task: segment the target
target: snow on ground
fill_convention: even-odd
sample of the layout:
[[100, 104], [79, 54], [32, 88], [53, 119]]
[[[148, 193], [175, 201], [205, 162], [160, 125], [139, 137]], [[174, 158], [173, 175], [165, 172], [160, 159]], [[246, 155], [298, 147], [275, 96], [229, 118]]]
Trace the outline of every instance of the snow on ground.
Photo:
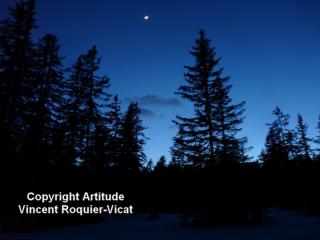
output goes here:
[[162, 214], [160, 219], [155, 221], [148, 221], [146, 215], [123, 216], [116, 216], [107, 218], [105, 222], [98, 224], [87, 225], [49, 230], [44, 232], [19, 234], [15, 233], [5, 234], [0, 235], [0, 240], [51, 240], [55, 239], [62, 240], [118, 240], [124, 239], [137, 240], [166, 240], [173, 239], [177, 240], [181, 239], [186, 240], [229, 240], [234, 239], [257, 240], [291, 240], [295, 239], [312, 240], [320, 240], [320, 218], [310, 218], [291, 211], [287, 211], [274, 209], [270, 209], [267, 215], [269, 220], [264, 224], [256, 226], [230, 226], [188, 228], [181, 225], [179, 215]]

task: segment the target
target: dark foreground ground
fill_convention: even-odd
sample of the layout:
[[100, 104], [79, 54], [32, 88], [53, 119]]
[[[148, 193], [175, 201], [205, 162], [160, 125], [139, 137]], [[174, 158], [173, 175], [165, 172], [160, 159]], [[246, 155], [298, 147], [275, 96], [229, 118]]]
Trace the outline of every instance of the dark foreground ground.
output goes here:
[[48, 239], [71, 240], [104, 239], [113, 240], [120, 239], [140, 240], [151, 239], [155, 240], [182, 239], [193, 239], [197, 240], [202, 239], [208, 239], [227, 240], [231, 239], [262, 240], [266, 239], [279, 240], [303, 239], [304, 240], [320, 240], [320, 217], [306, 217], [295, 212], [275, 209], [268, 209], [265, 220], [262, 225], [252, 226], [236, 226], [202, 227], [192, 228], [182, 226], [180, 216], [176, 215], [162, 214], [159, 220], [151, 221], [147, 219], [147, 215], [121, 216], [107, 218], [106, 221], [100, 224], [84, 225], [72, 227], [56, 229], [34, 233], [13, 233], [0, 235], [0, 240], [44, 240]]

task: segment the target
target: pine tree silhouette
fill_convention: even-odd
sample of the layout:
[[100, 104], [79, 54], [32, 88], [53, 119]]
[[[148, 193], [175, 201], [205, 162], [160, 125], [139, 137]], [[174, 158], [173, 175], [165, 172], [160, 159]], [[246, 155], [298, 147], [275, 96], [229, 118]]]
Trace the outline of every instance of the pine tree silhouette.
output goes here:
[[32, 30], [36, 28], [35, 9], [35, 0], [22, 0], [17, 2], [15, 6], [9, 8], [9, 16], [0, 23], [0, 113], [0, 151], [5, 156], [10, 154], [10, 158], [14, 158], [17, 152], [21, 151], [21, 144], [27, 129], [30, 127], [28, 120], [30, 113], [30, 101], [33, 96], [34, 86], [32, 82], [32, 71], [34, 64], [34, 57], [33, 59], [34, 48], [31, 36]]
[[121, 150], [121, 136], [122, 118], [121, 107], [121, 103], [118, 97], [118, 95], [114, 95], [113, 100], [109, 105], [109, 110], [107, 114], [107, 118], [108, 124], [110, 131], [109, 154], [109, 156], [108, 165], [112, 167], [118, 167], [119, 162], [120, 160], [122, 148]]
[[308, 125], [305, 123], [301, 114], [298, 114], [297, 119], [297, 124], [296, 128], [297, 136], [297, 144], [296, 142], [297, 147], [298, 157], [303, 160], [311, 160], [312, 152], [310, 145], [311, 138], [308, 137]]
[[210, 46], [210, 41], [205, 34], [201, 29], [200, 35], [190, 53], [195, 59], [195, 66], [185, 66], [186, 71], [185, 76], [186, 84], [180, 87], [176, 94], [189, 101], [194, 105], [194, 117], [185, 117], [177, 116], [177, 120], [173, 122], [178, 125], [179, 131], [178, 135], [174, 140], [175, 147], [171, 150], [177, 155], [177, 152], [181, 156], [177, 147], [181, 147], [185, 157], [195, 165], [199, 166], [212, 165], [220, 162], [229, 161], [241, 161], [245, 160], [245, 150], [244, 145], [247, 139], [243, 138], [236, 138], [236, 134], [241, 130], [240, 125], [243, 122], [244, 102], [237, 104], [232, 104], [232, 100], [229, 96], [231, 86], [227, 83], [229, 78], [222, 77], [223, 68], [218, 68], [219, 61], [216, 57], [215, 49]]
[[152, 159], [148, 159], [150, 160], [146, 163], [145, 170], [147, 173], [152, 173], [152, 172], [154, 169], [154, 165]]
[[265, 147], [262, 151], [261, 156], [260, 154], [260, 159], [266, 167], [278, 167], [285, 164], [287, 162], [288, 158], [287, 150], [285, 146], [283, 145], [281, 137], [279, 135], [278, 128], [273, 125], [271, 125], [267, 134], [265, 142]]
[[268, 123], [269, 129], [266, 139], [265, 144], [265, 149], [261, 152], [260, 158], [264, 163], [265, 165], [270, 166], [278, 166], [286, 164], [287, 161], [294, 158], [296, 154], [296, 150], [295, 141], [296, 135], [294, 131], [288, 128], [290, 116], [287, 114], [283, 113], [280, 107], [276, 106], [275, 110], [272, 112], [276, 119], [272, 123]]
[[128, 107], [127, 111], [124, 115], [122, 123], [123, 123], [121, 131], [121, 137], [122, 143], [121, 160], [119, 164], [120, 169], [123, 171], [135, 174], [138, 173], [146, 160], [146, 157], [143, 151], [143, 147], [145, 143], [146, 138], [143, 132], [144, 128], [141, 118], [141, 111], [137, 103], [131, 103]]
[[[320, 114], [318, 117], [317, 127], [316, 125], [317, 134], [318, 134], [313, 141], [315, 144], [319, 145], [320, 143]], [[316, 158], [319, 159], [320, 159], [320, 149], [318, 146], [315, 150]]]
[[49, 164], [44, 162], [46, 160], [53, 162], [52, 156], [54, 154], [50, 151], [54, 148], [54, 135], [59, 123], [59, 117], [58, 117], [61, 106], [63, 102], [64, 90], [63, 80], [65, 71], [62, 65], [62, 58], [59, 54], [60, 44], [59, 46], [58, 39], [53, 34], [47, 34], [39, 40], [35, 50], [35, 59], [36, 61], [33, 69], [35, 92], [33, 99], [32, 108], [33, 116], [31, 116], [31, 126], [26, 141], [26, 145], [31, 155], [36, 155], [32, 158], [41, 160], [38, 164]]
[[160, 172], [164, 171], [167, 166], [166, 160], [165, 156], [161, 156], [157, 163], [156, 164], [154, 170], [156, 172]]
[[[94, 156], [94, 151], [93, 138], [96, 138], [98, 133], [96, 131], [97, 127], [101, 128], [106, 126], [105, 109], [107, 106], [110, 95], [106, 91], [109, 87], [109, 78], [105, 76], [100, 77], [96, 74], [99, 69], [101, 59], [98, 57], [98, 53], [94, 45], [85, 55], [81, 55], [71, 69], [71, 75], [66, 83], [67, 91], [67, 103], [65, 107], [65, 118], [66, 136], [69, 147], [71, 161], [75, 161], [90, 166], [90, 161]], [[104, 132], [108, 132], [105, 128]]]

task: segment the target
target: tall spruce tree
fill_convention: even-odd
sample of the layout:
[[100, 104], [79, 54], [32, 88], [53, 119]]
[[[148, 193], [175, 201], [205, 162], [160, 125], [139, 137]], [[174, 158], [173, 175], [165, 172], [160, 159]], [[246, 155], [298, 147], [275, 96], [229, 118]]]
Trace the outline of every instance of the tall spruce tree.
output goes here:
[[307, 123], [305, 123], [301, 114], [298, 114], [297, 119], [297, 124], [296, 128], [297, 136], [297, 141], [296, 146], [297, 144], [297, 149], [298, 157], [303, 160], [311, 160], [312, 152], [310, 144], [311, 139], [308, 136], [308, 127]]
[[294, 158], [296, 154], [296, 147], [294, 142], [296, 137], [295, 131], [289, 129], [289, 122], [290, 116], [282, 111], [277, 105], [273, 112], [272, 112], [275, 118], [273, 122], [265, 124], [270, 127], [269, 128], [265, 143], [265, 148], [262, 152], [260, 158], [264, 163], [265, 165], [274, 167], [278, 166], [283, 165], [289, 160]]
[[30, 101], [33, 96], [34, 87], [32, 83], [33, 76], [32, 72], [34, 60], [33, 53], [32, 30], [36, 27], [35, 10], [35, 0], [19, 0], [15, 6], [9, 8], [9, 16], [0, 23], [0, 113], [0, 151], [5, 157], [10, 151], [11, 159], [21, 147], [22, 140], [29, 126], [28, 119], [30, 112]]
[[128, 108], [123, 118], [122, 124], [121, 135], [122, 144], [121, 159], [119, 163], [119, 168], [123, 171], [130, 172], [134, 174], [140, 171], [141, 168], [146, 160], [146, 157], [143, 151], [143, 147], [145, 143], [146, 138], [143, 132], [145, 129], [142, 122], [141, 117], [141, 111], [137, 103], [131, 103]]
[[66, 165], [71, 166], [76, 163], [75, 161], [81, 157], [81, 153], [83, 148], [83, 121], [82, 96], [84, 95], [82, 87], [82, 83], [81, 79], [83, 78], [85, 65], [84, 59], [83, 55], [80, 55], [74, 64], [71, 69], [71, 73], [69, 77], [66, 82], [66, 98], [61, 109], [61, 113], [60, 118], [62, 120], [60, 124], [59, 133], [57, 131], [56, 139], [63, 140], [63, 144], [65, 151], [64, 161]]
[[105, 115], [103, 109], [108, 106], [108, 102], [110, 95], [106, 91], [109, 86], [109, 78], [106, 76], [98, 76], [97, 72], [100, 68], [101, 59], [98, 55], [98, 53], [94, 45], [87, 53], [84, 57], [85, 62], [87, 67], [86, 66], [85, 77], [84, 75], [82, 86], [84, 90], [83, 101], [83, 113], [85, 130], [84, 135], [84, 158], [85, 162], [90, 164], [90, 159], [94, 156], [92, 151], [94, 146], [92, 140], [95, 132], [98, 125], [105, 126], [106, 122]]
[[118, 97], [118, 95], [115, 95], [112, 102], [111, 102], [109, 106], [109, 110], [107, 114], [107, 119], [110, 131], [110, 140], [108, 145], [109, 147], [108, 165], [112, 167], [117, 167], [119, 163], [121, 154], [121, 134], [122, 120], [121, 107], [121, 103]]
[[[98, 57], [98, 53], [94, 45], [85, 55], [81, 55], [71, 69], [71, 75], [67, 82], [67, 103], [65, 107], [66, 122], [64, 124], [67, 131], [66, 133], [67, 139], [66, 139], [70, 153], [69, 158], [73, 161], [77, 160], [78, 163], [81, 163], [92, 167], [92, 162], [91, 161], [94, 157], [95, 152], [94, 139], [97, 139], [97, 128], [106, 127], [105, 109], [107, 106], [110, 95], [106, 91], [109, 87], [109, 78], [106, 76], [98, 76], [97, 73], [100, 67], [101, 58]], [[104, 136], [107, 142], [108, 136]], [[107, 129], [104, 129], [107, 135]]]
[[[317, 130], [318, 134], [314, 140], [314, 144], [315, 143], [318, 145], [320, 145], [320, 116], [319, 114], [318, 119], [316, 130]], [[316, 149], [316, 155], [317, 159], [320, 159], [320, 149], [318, 146]]]
[[51, 34], [48, 34], [41, 38], [36, 46], [35, 53], [34, 79], [36, 88], [32, 106], [34, 114], [31, 118], [31, 128], [27, 140], [27, 146], [31, 146], [29, 150], [33, 154], [37, 153], [37, 158], [42, 158], [42, 161], [46, 159], [52, 161], [50, 152], [53, 148], [53, 136], [59, 123], [58, 122], [58, 118], [59, 110], [63, 102], [64, 90], [63, 81], [64, 73], [64, 69], [62, 65], [62, 58], [59, 54], [60, 45], [59, 45], [57, 37]]
[[[192, 49], [191, 54], [195, 59], [195, 66], [185, 66], [186, 71], [185, 76], [186, 84], [180, 87], [176, 94], [189, 101], [193, 104], [194, 110], [194, 117], [184, 117], [178, 116], [175, 122], [178, 126], [180, 135], [176, 140], [183, 140], [184, 149], [186, 149], [191, 153], [195, 151], [194, 156], [199, 161], [192, 164], [199, 166], [212, 165], [220, 162], [231, 161], [241, 161], [245, 159], [244, 149], [245, 138], [237, 138], [237, 133], [241, 130], [240, 125], [243, 121], [244, 102], [237, 104], [233, 104], [229, 95], [231, 86], [228, 82], [229, 77], [222, 77], [223, 69], [218, 67], [220, 59], [216, 57], [215, 49], [210, 45], [210, 41], [201, 29], [200, 35]], [[187, 157], [192, 161], [191, 156]]]
[[262, 161], [264, 166], [268, 167], [272, 167], [272, 168], [281, 166], [285, 164], [287, 162], [288, 158], [288, 153], [285, 147], [282, 142], [282, 140], [279, 134], [278, 128], [274, 125], [271, 125], [268, 131], [265, 142], [265, 147], [262, 151], [261, 155], [259, 157], [261, 161]]
[[89, 165], [91, 169], [92, 170], [96, 172], [103, 172], [106, 167], [109, 167], [109, 161], [108, 161], [110, 154], [110, 149], [108, 145], [110, 141], [110, 135], [109, 130], [103, 122], [97, 122], [95, 125], [94, 132], [92, 133], [91, 140], [91, 153], [87, 161], [89, 161], [90, 162], [86, 165]]

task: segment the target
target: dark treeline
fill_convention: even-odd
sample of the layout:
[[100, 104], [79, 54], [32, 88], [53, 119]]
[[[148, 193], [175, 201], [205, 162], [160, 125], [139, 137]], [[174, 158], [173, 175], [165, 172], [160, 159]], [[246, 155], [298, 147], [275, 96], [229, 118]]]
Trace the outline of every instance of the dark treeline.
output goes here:
[[[82, 187], [79, 180], [88, 176], [85, 186], [90, 186], [90, 177], [101, 175], [107, 169], [113, 169], [123, 175], [138, 174], [146, 158], [143, 152], [143, 146], [146, 138], [143, 133], [144, 127], [142, 122], [140, 109], [137, 103], [131, 102], [125, 112], [121, 112], [120, 101], [117, 95], [113, 96], [109, 93], [110, 79], [105, 75], [99, 75], [101, 59], [94, 44], [86, 53], [80, 55], [69, 68], [65, 67], [60, 51], [60, 42], [54, 34], [47, 34], [35, 41], [31, 36], [37, 25], [35, 14], [35, 0], [29, 0], [16, 2], [15, 6], [9, 8], [9, 16], [0, 23], [0, 139], [2, 191], [8, 196], [1, 201], [9, 201], [1, 207], [4, 212], [13, 210], [8, 205], [16, 208], [16, 202], [11, 199], [19, 199], [19, 195], [34, 188], [50, 191], [53, 186], [65, 186], [64, 190], [68, 190], [68, 182], [74, 182], [73, 186]], [[5, 219], [5, 214], [0, 215]]]
[[[292, 207], [310, 213], [319, 213], [320, 206], [317, 202], [316, 192], [320, 169], [320, 150], [311, 148], [312, 142], [320, 144], [320, 135], [315, 140], [308, 137], [308, 126], [298, 114], [296, 129], [289, 129], [289, 117], [278, 106], [274, 111], [275, 120], [269, 126], [265, 147], [257, 161], [253, 161], [247, 154], [246, 137], [238, 137], [244, 117], [245, 102], [234, 103], [230, 96], [231, 87], [228, 77], [223, 76], [223, 68], [219, 67], [220, 60], [205, 33], [201, 31], [190, 53], [196, 62], [193, 66], [185, 66], [185, 82], [175, 94], [193, 103], [194, 111], [189, 117], [177, 116], [174, 121], [178, 130], [171, 149], [171, 159], [168, 164], [163, 156], [155, 165], [151, 160], [147, 162], [143, 149], [146, 139], [139, 105], [133, 102], [122, 112], [120, 97], [109, 93], [110, 79], [105, 75], [100, 75], [100, 57], [95, 45], [77, 58], [72, 66], [64, 66], [59, 41], [55, 35], [49, 33], [35, 41], [32, 35], [37, 26], [34, 0], [19, 0], [15, 6], [9, 8], [9, 16], [0, 22], [0, 142], [1, 164], [1, 226], [13, 224], [21, 226], [31, 218], [18, 216], [17, 203], [22, 201], [28, 191], [52, 192], [87, 191], [123, 192], [127, 195], [127, 199], [134, 204], [136, 211], [170, 211], [182, 213], [186, 222], [197, 224], [248, 223], [261, 221], [263, 207], [273, 206]], [[64, 222], [61, 217], [40, 218], [42, 222], [66, 224], [74, 221], [69, 218]]]
[[14, 8], [10, 8], [10, 16], [1, 23], [1, 43], [0, 47], [1, 55], [0, 63], [1, 77], [1, 152], [10, 162], [23, 161], [32, 166], [41, 168], [53, 165], [65, 168], [76, 166], [86, 167], [89, 171], [97, 171], [103, 167], [114, 166], [135, 171], [141, 167], [145, 157], [142, 152], [142, 147], [145, 138], [143, 134], [144, 127], [140, 118], [140, 110], [137, 103], [131, 103], [125, 113], [121, 113], [119, 96], [113, 96], [111, 102], [108, 90], [110, 83], [108, 76], [98, 76], [101, 59], [95, 46], [79, 56], [71, 67], [67, 68], [63, 66], [59, 43], [57, 37], [48, 33], [36, 42], [32, 40], [32, 31], [36, 26], [34, 7], [35, 1], [19, 1]]

